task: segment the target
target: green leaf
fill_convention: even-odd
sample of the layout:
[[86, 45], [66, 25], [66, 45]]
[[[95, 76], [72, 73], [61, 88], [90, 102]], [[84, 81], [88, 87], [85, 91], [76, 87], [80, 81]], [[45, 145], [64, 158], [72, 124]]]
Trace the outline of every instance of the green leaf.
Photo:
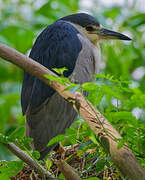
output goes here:
[[24, 143], [31, 143], [33, 140], [33, 138], [28, 138], [24, 137], [23, 142]]
[[90, 136], [89, 137], [90, 139], [94, 144], [98, 144], [97, 139], [96, 141], [96, 137], [93, 132], [92, 132]]
[[121, 149], [124, 145], [125, 141], [124, 139], [121, 139], [117, 146], [117, 149]]
[[30, 144], [33, 140], [32, 138], [28, 138], [24, 137], [22, 140], [22, 146], [25, 146], [27, 149], [31, 149]]
[[49, 158], [46, 162], [47, 169], [49, 170], [50, 168], [53, 164], [52, 160], [49, 160]]
[[10, 141], [8, 136], [4, 136], [4, 135], [0, 133], [0, 142], [3, 143], [8, 143]]
[[128, 26], [134, 28], [136, 28], [142, 25], [143, 24], [145, 24], [145, 14], [143, 13], [138, 13], [137, 15], [137, 13], [133, 16], [132, 16], [128, 19], [126, 19], [128, 20], [124, 22], [124, 26]]
[[61, 84], [66, 85], [64, 80], [60, 77], [53, 75], [51, 75], [45, 74], [44, 77], [50, 80], [51, 84], [53, 81], [56, 81], [60, 83]]
[[[97, 94], [96, 95], [96, 99], [95, 104], [98, 105], [101, 101], [104, 95], [103, 91], [100, 89], [99, 89]], [[89, 96], [90, 99], [90, 96], [93, 96], [91, 97], [92, 99], [92, 103], [94, 98], [93, 95], [90, 95]]]
[[88, 178], [83, 179], [85, 180], [100, 180], [100, 178], [95, 177], [92, 177]]
[[73, 127], [71, 127], [65, 130], [65, 131], [67, 135], [67, 137], [68, 137], [70, 142], [72, 143], [70, 144], [75, 144], [76, 143], [77, 135], [77, 129]]
[[15, 139], [20, 139], [24, 138], [25, 132], [25, 127], [20, 127], [16, 129], [10, 134], [10, 136], [8, 137]]
[[40, 157], [40, 153], [38, 151], [34, 150], [32, 153], [32, 155], [35, 159], [39, 159]]
[[59, 135], [58, 135], [52, 138], [47, 145], [48, 146], [50, 146], [54, 144], [64, 140], [66, 136], [67, 135], [61, 134]]
[[23, 167], [23, 162], [21, 161], [0, 161], [0, 179], [5, 179], [3, 180], [8, 179], [10, 179], [10, 176], [16, 176], [16, 175]]
[[33, 31], [30, 29], [25, 28], [25, 26], [15, 25], [9, 25], [7, 26], [2, 29], [0, 29], [0, 33], [3, 37], [7, 39], [8, 43], [12, 45], [12, 46], [18, 50], [23, 53], [27, 53], [25, 52], [32, 47], [33, 40], [35, 36]]
[[108, 18], [115, 19], [120, 13], [120, 8], [118, 7], [111, 7], [113, 8], [108, 8], [107, 11], [104, 12], [105, 16]]
[[103, 78], [107, 77], [103, 74], [96, 74], [94, 75], [92, 76], [94, 77], [99, 78]]
[[108, 98], [108, 99], [112, 99], [110, 98], [114, 97], [118, 99], [122, 99], [122, 96], [118, 88], [116, 91], [116, 88], [111, 86], [106, 85], [102, 85], [102, 90], [106, 95]]
[[88, 92], [91, 91], [96, 91], [97, 92], [99, 87], [98, 86], [97, 84], [90, 82], [86, 82], [88, 83], [84, 83], [82, 86], [82, 89]]
[[59, 77], [54, 75], [44, 74], [44, 77], [50, 80], [51, 81], [53, 81], [59, 79]]
[[65, 179], [64, 175], [61, 173], [60, 173], [58, 177], [60, 178], [58, 179]]
[[131, 114], [133, 113], [125, 111], [121, 111], [119, 112], [111, 112], [110, 115], [114, 120], [123, 120], [121, 119], [125, 120], [129, 120], [128, 121], [132, 120], [136, 120], [136, 118]]
[[72, 92], [73, 93], [80, 89], [81, 85], [77, 84], [70, 83], [72, 84], [70, 85], [66, 88], [63, 90], [67, 91], [68, 90]]
[[64, 71], [65, 71], [69, 70], [65, 67], [61, 68], [52, 68], [52, 70], [53, 70], [57, 73], [63, 75]]
[[104, 166], [105, 166], [107, 162], [106, 161], [104, 158], [102, 158], [98, 159], [98, 161], [96, 163], [96, 172], [98, 173], [103, 170], [104, 170]]

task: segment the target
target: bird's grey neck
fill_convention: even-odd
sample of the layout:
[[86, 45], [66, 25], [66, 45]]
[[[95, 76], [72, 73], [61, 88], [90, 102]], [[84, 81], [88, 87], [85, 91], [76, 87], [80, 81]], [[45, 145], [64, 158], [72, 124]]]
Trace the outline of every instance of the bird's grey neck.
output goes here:
[[[87, 37], [87, 35], [85, 31], [84, 32], [84, 28], [76, 24], [66, 21], [64, 21], [70, 24], [77, 29], [79, 33], [78, 32], [78, 37], [81, 42], [82, 46], [83, 44], [83, 49], [84, 49], [80, 54], [78, 60], [77, 66], [75, 68], [74, 73], [78, 73], [77, 71], [77, 67], [80, 71], [80, 69], [84, 70], [82, 69], [84, 68], [78, 68], [80, 64], [81, 67], [84, 66], [85, 66], [85, 68], [89, 74], [91, 78], [92, 79], [86, 79], [86, 74], [81, 73], [83, 77], [84, 75], [83, 82], [88, 81], [93, 81], [92, 76], [93, 74], [97, 74], [99, 72], [100, 58], [101, 53], [99, 45], [99, 43], [94, 43], [90, 41]], [[86, 59], [84, 55], [84, 54], [88, 53], [89, 50], [91, 53], [92, 58], [87, 62], [83, 61]], [[93, 63], [91, 63], [91, 59], [93, 59]], [[76, 77], [75, 79], [77, 79]], [[82, 53], [83, 52], [85, 53]]]
[[74, 82], [78, 82], [80, 84], [87, 82], [90, 82], [95, 81], [95, 78], [93, 78], [93, 75], [98, 73], [99, 69], [100, 59], [100, 53], [99, 49], [97, 50], [93, 45], [86, 37], [79, 33], [78, 36], [79, 39], [82, 45], [82, 49], [78, 56], [76, 64], [73, 72], [70, 77], [70, 80]]

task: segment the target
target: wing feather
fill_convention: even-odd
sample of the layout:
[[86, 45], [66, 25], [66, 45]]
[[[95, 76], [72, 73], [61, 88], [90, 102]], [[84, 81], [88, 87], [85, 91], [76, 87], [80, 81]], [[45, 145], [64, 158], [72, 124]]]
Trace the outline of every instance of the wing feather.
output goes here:
[[[76, 112], [73, 108], [71, 104], [64, 99], [51, 88], [40, 81], [36, 78], [32, 76], [25, 72], [22, 91], [22, 105], [23, 113], [27, 112], [26, 113], [26, 137], [32, 137], [33, 139], [32, 147], [40, 152], [41, 156], [41, 160], [52, 148], [54, 148], [56, 144], [49, 147], [46, 146], [49, 140], [55, 136], [59, 134], [65, 133], [65, 129], [70, 127], [70, 126], [77, 116]], [[74, 79], [76, 83], [81, 83], [93, 81], [92, 75], [95, 73], [93, 57], [94, 57], [92, 50], [93, 48], [91, 42], [77, 32], [77, 30], [71, 25], [62, 21], [57, 23], [51, 27], [50, 26], [43, 31], [37, 39], [34, 45], [30, 54], [31, 58], [42, 64], [50, 69], [53, 68], [67, 67], [68, 71], [64, 72], [64, 76], [68, 77], [72, 80]]]
[[[77, 58], [82, 47], [77, 35], [78, 31], [70, 24], [63, 21], [57, 21], [57, 22], [46, 28], [38, 37], [30, 53], [30, 57], [33, 59], [46, 67], [51, 70], [53, 68], [59, 68], [66, 67], [68, 70], [64, 72], [64, 76], [68, 77], [73, 71], [74, 68], [76, 63]], [[40, 105], [48, 98], [52, 96], [55, 92], [52, 88], [48, 86], [35, 77], [32, 76], [26, 72], [25, 71], [24, 76], [24, 77], [21, 96], [21, 102], [23, 114], [25, 114], [28, 107], [31, 111]]]

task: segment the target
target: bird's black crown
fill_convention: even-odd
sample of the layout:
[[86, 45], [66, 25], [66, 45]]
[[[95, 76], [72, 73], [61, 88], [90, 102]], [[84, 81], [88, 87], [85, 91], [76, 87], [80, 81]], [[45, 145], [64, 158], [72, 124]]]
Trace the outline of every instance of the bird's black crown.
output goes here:
[[72, 23], [77, 24], [83, 27], [85, 27], [89, 25], [101, 26], [100, 25], [100, 23], [96, 20], [98, 19], [96, 19], [92, 16], [88, 14], [84, 13], [76, 13], [78, 14], [74, 14], [66, 16], [60, 19], [61, 20], [72, 22]]

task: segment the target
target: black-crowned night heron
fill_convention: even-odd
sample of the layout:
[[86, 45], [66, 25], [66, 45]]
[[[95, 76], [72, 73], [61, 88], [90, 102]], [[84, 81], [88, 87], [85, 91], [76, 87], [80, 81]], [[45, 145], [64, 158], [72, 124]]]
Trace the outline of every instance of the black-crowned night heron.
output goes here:
[[[114, 39], [127, 40], [131, 40], [130, 38], [120, 33], [104, 29], [96, 19], [90, 15], [83, 13], [79, 13], [64, 17], [60, 19], [45, 29], [43, 31], [38, 37], [31, 51], [30, 56], [33, 59], [43, 65], [49, 69], [66, 67], [68, 69], [64, 72], [64, 76], [69, 78], [69, 79], [81, 84], [85, 82], [90, 82], [94, 81], [92, 75], [98, 73], [99, 67], [100, 54], [99, 43], [101, 40]], [[46, 147], [50, 139], [59, 134], [65, 133], [65, 129], [69, 127], [76, 118], [77, 114], [70, 103], [65, 100], [57, 93], [50, 87], [45, 84], [35, 77], [25, 72], [24, 77], [21, 97], [21, 101], [23, 114], [26, 114], [26, 136], [33, 138], [32, 147], [40, 152], [42, 158], [52, 149], [57, 145], [53, 145], [49, 147]]]

